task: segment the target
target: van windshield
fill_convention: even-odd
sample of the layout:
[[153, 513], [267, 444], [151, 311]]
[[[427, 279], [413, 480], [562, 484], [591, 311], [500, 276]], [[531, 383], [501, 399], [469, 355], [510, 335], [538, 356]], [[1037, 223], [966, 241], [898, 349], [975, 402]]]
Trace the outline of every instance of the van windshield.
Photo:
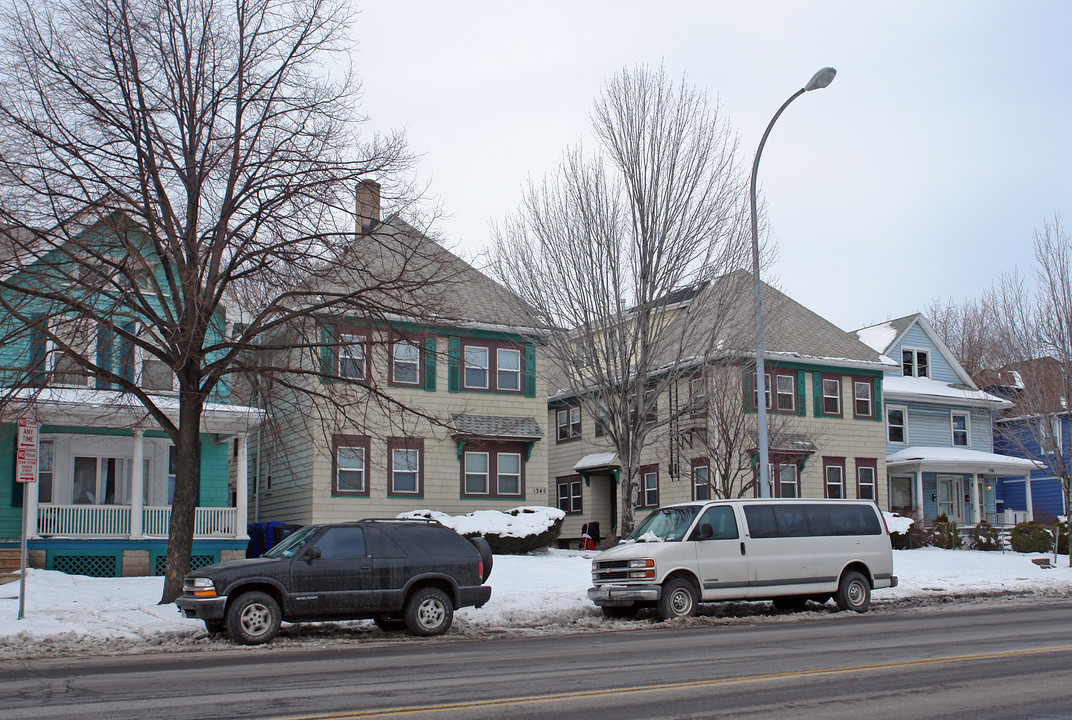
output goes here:
[[700, 505], [662, 508], [651, 513], [636, 527], [628, 539], [637, 542], [681, 541], [700, 509]]

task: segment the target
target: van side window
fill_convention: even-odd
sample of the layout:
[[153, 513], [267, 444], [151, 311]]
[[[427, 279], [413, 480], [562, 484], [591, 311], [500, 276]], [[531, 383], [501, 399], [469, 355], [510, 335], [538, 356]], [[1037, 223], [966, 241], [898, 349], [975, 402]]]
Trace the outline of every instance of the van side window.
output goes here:
[[769, 505], [745, 505], [744, 510], [751, 538], [755, 539], [779, 537], [778, 529], [773, 507]]
[[783, 537], [805, 537], [809, 535], [809, 528], [803, 505], [778, 505], [773, 507], [774, 512], [777, 523], [779, 535]]
[[[691, 537], [692, 540], [714, 540], [737, 539], [739, 535], [736, 521], [732, 507], [726, 506], [717, 506], [709, 508], [704, 512]], [[703, 529], [705, 524], [710, 526], [712, 534], [708, 537], [703, 537]]]
[[825, 505], [806, 505], [807, 518], [812, 536], [880, 535], [882, 531], [876, 514], [871, 507], [862, 505], [852, 505], [840, 506], [835, 504]]

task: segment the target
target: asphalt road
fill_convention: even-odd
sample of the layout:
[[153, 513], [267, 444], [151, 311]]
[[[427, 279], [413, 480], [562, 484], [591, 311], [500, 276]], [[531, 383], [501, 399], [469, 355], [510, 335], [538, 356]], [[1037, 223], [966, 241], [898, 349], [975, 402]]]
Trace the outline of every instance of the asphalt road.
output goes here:
[[247, 718], [323, 719], [370, 718], [547, 718], [595, 720], [713, 718], [869, 718], [1072, 719], [1072, 600], [1018, 601], [965, 606], [879, 610], [866, 615], [818, 613], [758, 618], [731, 624], [707, 618], [687, 624], [639, 623], [632, 630], [523, 638], [392, 640], [320, 647], [235, 649], [115, 657], [6, 661], [0, 664], [0, 719]]

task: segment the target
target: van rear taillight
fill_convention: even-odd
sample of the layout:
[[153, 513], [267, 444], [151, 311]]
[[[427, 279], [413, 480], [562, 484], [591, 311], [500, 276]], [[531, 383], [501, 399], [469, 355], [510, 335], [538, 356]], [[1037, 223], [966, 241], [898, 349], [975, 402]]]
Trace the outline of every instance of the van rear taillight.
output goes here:
[[483, 569], [483, 563], [482, 559], [478, 561], [478, 569], [477, 576], [481, 578], [485, 577], [484, 576]]

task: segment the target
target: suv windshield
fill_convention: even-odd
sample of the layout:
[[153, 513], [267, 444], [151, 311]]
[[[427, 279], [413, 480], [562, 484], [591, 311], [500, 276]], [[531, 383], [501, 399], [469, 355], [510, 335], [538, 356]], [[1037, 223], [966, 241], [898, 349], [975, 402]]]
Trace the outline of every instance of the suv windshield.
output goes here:
[[291, 534], [282, 541], [263, 554], [262, 557], [275, 558], [283, 557], [288, 558], [292, 557], [304, 547], [313, 533], [319, 528], [315, 526], [309, 526], [300, 529]]
[[700, 506], [683, 506], [662, 508], [651, 513], [634, 530], [629, 539], [640, 542], [653, 541], [680, 541], [700, 510]]

